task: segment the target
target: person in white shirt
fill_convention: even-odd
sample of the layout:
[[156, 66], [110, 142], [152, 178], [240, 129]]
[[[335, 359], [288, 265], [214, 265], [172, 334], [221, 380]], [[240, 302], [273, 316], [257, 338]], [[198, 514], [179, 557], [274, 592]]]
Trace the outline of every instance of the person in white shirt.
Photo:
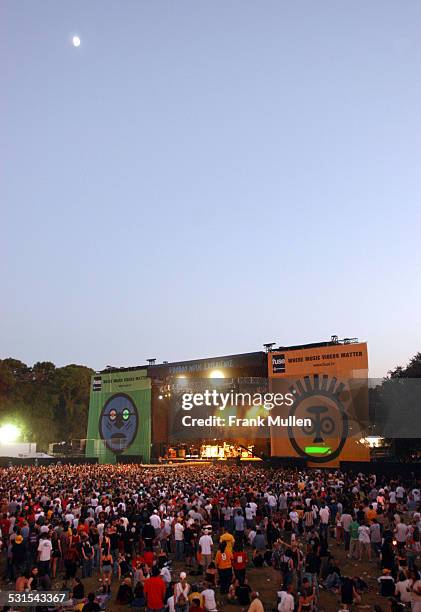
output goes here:
[[253, 544], [253, 542], [257, 532], [256, 531], [256, 530], [252, 528], [248, 533], [247, 537], [249, 545], [252, 546]]
[[41, 576], [49, 573], [50, 562], [51, 560], [52, 545], [51, 541], [44, 533], [39, 542], [38, 549], [38, 555], [40, 575]]
[[74, 513], [75, 518], [80, 518], [81, 511], [81, 507], [80, 506], [76, 506], [70, 511]]
[[412, 495], [415, 502], [420, 502], [421, 498], [421, 492], [419, 488], [414, 488], [412, 491]]
[[253, 509], [251, 508], [249, 503], [248, 503], [245, 508], [245, 512], [246, 524], [248, 528], [251, 528], [253, 525], [253, 517], [254, 519]]
[[204, 607], [207, 612], [215, 612], [217, 611], [217, 607], [215, 597], [215, 593], [213, 589], [212, 590], [211, 585], [208, 585], [206, 589], [201, 592], [201, 594], [203, 598], [204, 603]]
[[281, 591], [277, 593], [280, 599], [278, 606], [278, 612], [294, 612], [295, 603], [294, 598], [292, 594], [292, 585], [289, 585], [286, 591]]
[[324, 505], [323, 504], [319, 511], [320, 523], [323, 524], [327, 525], [329, 522], [330, 515], [330, 511], [328, 507]]
[[277, 505], [277, 501], [275, 496], [271, 493], [269, 493], [267, 499], [268, 504], [271, 512], [273, 513], [276, 509]]
[[319, 511], [320, 525], [320, 539], [327, 541], [328, 535], [328, 529], [330, 516], [330, 512], [329, 508], [325, 504], [325, 502], [322, 502], [321, 507]]
[[396, 526], [395, 531], [396, 538], [398, 545], [399, 545], [403, 546], [406, 542], [409, 530], [408, 525], [402, 522], [398, 522]]
[[395, 594], [399, 599], [401, 603], [405, 604], [409, 604], [411, 601], [411, 583], [410, 579], [406, 578], [405, 574], [402, 572], [400, 572], [398, 580], [395, 587]]
[[176, 548], [176, 560], [180, 561], [183, 560], [184, 544], [184, 526], [179, 518], [174, 525], [174, 537]]
[[208, 530], [205, 530], [204, 535], [201, 536], [198, 542], [201, 554], [201, 563], [206, 573], [206, 571], [211, 561], [212, 557], [212, 550], [213, 542], [212, 537], [208, 534]]
[[175, 612], [175, 598], [173, 594], [172, 596], [168, 598], [167, 602], [168, 612]]
[[163, 521], [162, 536], [165, 540], [166, 539], [170, 536], [171, 532], [172, 520], [168, 517], [164, 517]]
[[169, 569], [167, 565], [165, 564], [163, 568], [161, 570], [160, 574], [163, 578], [167, 586], [167, 588], [170, 584], [172, 579], [170, 570]]
[[411, 579], [411, 600], [412, 612], [421, 612], [421, 580], [415, 578], [416, 574], [415, 572], [412, 572], [413, 576]]
[[398, 501], [398, 502], [402, 502], [405, 494], [405, 490], [400, 484], [396, 489], [396, 497]]
[[396, 504], [396, 492], [394, 491], [390, 491], [389, 496], [389, 506], [395, 506]]
[[358, 529], [359, 554], [359, 560], [361, 561], [363, 556], [363, 552], [365, 552], [369, 561], [371, 561], [371, 546], [370, 529], [367, 525], [363, 524]]
[[150, 516], [150, 520], [151, 524], [154, 528], [157, 536], [161, 528], [161, 519], [159, 515], [157, 510], [154, 510], [153, 514]]
[[292, 525], [294, 532], [298, 532], [299, 516], [296, 510], [295, 509], [290, 511], [289, 516], [292, 522]]
[[180, 572], [180, 580], [174, 586], [174, 590], [175, 604], [177, 609], [182, 610], [186, 610], [188, 605], [188, 597], [191, 590], [191, 586], [187, 581], [187, 574], [184, 572]]

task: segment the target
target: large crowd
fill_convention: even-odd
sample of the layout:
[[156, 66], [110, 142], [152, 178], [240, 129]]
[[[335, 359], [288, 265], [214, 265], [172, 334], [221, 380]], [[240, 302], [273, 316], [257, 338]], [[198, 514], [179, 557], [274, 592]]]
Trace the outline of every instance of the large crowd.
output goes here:
[[[408, 609], [421, 612], [420, 545], [421, 520], [420, 516], [421, 496], [419, 482], [405, 474], [395, 479], [335, 471], [278, 469], [264, 467], [219, 465], [145, 467], [129, 465], [57, 465], [45, 467], [11, 467], [0, 470], [0, 530], [4, 564], [3, 589], [25, 591], [66, 589], [69, 596], [62, 609], [95, 612], [115, 605], [164, 612], [213, 612], [231, 606], [252, 612], [279, 611], [349, 610], [354, 606], [382, 610]], [[268, 603], [259, 591], [259, 573], [266, 570], [273, 587], [273, 600]], [[376, 604], [366, 605], [373, 588], [361, 568], [370, 567], [370, 574], [376, 574]], [[322, 593], [328, 603], [321, 604]]]

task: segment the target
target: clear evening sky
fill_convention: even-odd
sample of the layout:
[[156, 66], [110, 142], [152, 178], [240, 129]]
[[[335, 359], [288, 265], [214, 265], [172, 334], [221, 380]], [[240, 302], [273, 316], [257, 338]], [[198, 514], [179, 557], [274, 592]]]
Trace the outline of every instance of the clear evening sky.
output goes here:
[[[370, 375], [380, 376], [421, 349], [421, 4], [417, 1], [338, 2], [242, 1], [46, 0], [3, 0], [0, 7], [1, 141], [1, 245], [2, 279], [0, 357], [12, 356], [27, 362], [50, 360], [57, 364], [82, 363], [98, 369], [108, 365], [137, 365], [149, 358], [180, 360], [258, 350], [271, 340], [286, 345], [355, 335], [369, 343]], [[80, 49], [70, 44], [74, 34], [81, 36]]]

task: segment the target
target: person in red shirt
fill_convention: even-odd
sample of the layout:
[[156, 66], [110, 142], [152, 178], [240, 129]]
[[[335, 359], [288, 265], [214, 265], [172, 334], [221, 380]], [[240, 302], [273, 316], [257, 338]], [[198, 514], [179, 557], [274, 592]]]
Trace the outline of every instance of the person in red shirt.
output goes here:
[[11, 522], [7, 516], [7, 514], [3, 514], [3, 518], [0, 521], [0, 527], [3, 538], [4, 541], [8, 540], [11, 523]]
[[241, 542], [236, 542], [234, 546], [233, 555], [233, 560], [232, 564], [236, 578], [239, 580], [240, 584], [243, 584], [245, 579], [247, 563], [248, 559], [247, 554], [244, 550]]
[[16, 520], [15, 525], [16, 525], [20, 528], [22, 528], [24, 526], [25, 518], [21, 515], [19, 515]]
[[147, 612], [161, 611], [165, 606], [165, 602], [166, 586], [164, 581], [157, 566], [152, 567], [152, 574], [151, 578], [146, 579], [144, 583], [144, 593], [146, 600], [146, 606]]
[[27, 520], [30, 526], [33, 526], [35, 523], [35, 514], [32, 506], [30, 506], [29, 508], [28, 506], [27, 516]]
[[138, 554], [132, 558], [132, 566], [134, 569], [138, 569], [142, 564], [144, 561], [144, 559], [142, 555]]
[[152, 568], [154, 560], [154, 553], [153, 551], [149, 551], [145, 550], [143, 554], [143, 562], [150, 568]]
[[80, 536], [85, 533], [88, 533], [89, 527], [88, 525], [85, 525], [85, 523], [80, 521], [77, 528], [77, 532], [79, 536]]

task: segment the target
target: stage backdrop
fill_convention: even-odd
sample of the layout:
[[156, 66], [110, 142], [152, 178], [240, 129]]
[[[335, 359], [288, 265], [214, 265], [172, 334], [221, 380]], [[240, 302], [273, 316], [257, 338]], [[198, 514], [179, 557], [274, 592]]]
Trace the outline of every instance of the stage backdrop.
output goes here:
[[369, 461], [370, 455], [369, 448], [359, 441], [366, 433], [368, 422], [368, 359], [366, 342], [357, 344], [334, 344], [326, 346], [305, 347], [289, 350], [280, 349], [268, 354], [268, 374], [272, 391], [284, 393], [288, 391], [294, 393], [295, 401], [291, 409], [283, 412], [282, 416], [293, 415], [297, 418], [312, 417], [313, 427], [292, 427], [280, 435], [279, 428], [271, 428], [271, 455], [281, 457], [302, 457], [308, 459], [308, 465], [316, 467], [339, 467], [339, 461]]
[[92, 376], [91, 387], [86, 452], [86, 457], [98, 457], [100, 463], [116, 463], [119, 456], [138, 456], [145, 463], [150, 462], [151, 434], [151, 383], [146, 370], [125, 371], [99, 374]]

